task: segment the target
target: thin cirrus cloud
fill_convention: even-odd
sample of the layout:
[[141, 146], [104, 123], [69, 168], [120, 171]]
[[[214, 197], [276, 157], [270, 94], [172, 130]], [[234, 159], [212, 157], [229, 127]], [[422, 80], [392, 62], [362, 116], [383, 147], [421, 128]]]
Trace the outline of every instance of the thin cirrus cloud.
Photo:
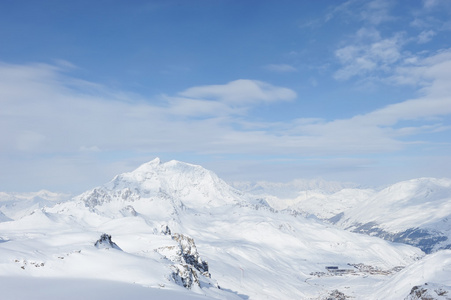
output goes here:
[[418, 41], [416, 41], [420, 44], [423, 44], [428, 42], [432, 40], [432, 39], [436, 34], [436, 32], [432, 30], [424, 30], [426, 31], [422, 31], [418, 36]]
[[392, 1], [382, 0], [365, 1], [353, 0], [348, 0], [334, 7], [326, 16], [325, 21], [329, 21], [333, 18], [338, 17], [342, 17], [355, 19], [370, 25], [376, 25], [393, 20], [393, 18], [390, 14], [390, 9], [392, 5]]
[[[376, 39], [371, 43], [365, 44], [358, 41], [354, 44], [345, 46], [336, 50], [335, 54], [338, 60], [343, 65], [334, 73], [334, 78], [338, 80], [346, 80], [355, 76], [366, 75], [371, 72], [379, 71], [386, 72], [392, 70], [392, 65], [398, 61], [402, 57], [401, 50], [404, 41], [401, 35], [397, 34], [390, 38], [383, 39], [381, 38], [373, 32], [371, 32], [371, 38]], [[358, 30], [357, 35], [358, 39], [365, 39], [362, 35], [362, 30]]]
[[291, 65], [285, 64], [269, 64], [264, 66], [264, 69], [274, 72], [283, 73], [297, 72], [297, 69]]

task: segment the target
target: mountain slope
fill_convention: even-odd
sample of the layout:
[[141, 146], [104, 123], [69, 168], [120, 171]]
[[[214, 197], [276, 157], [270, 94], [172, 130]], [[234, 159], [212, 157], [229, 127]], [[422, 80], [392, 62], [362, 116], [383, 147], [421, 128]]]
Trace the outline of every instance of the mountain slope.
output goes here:
[[[287, 210], [281, 211], [274, 210], [265, 202], [246, 195], [229, 186], [215, 175], [199, 166], [173, 161], [166, 163], [154, 160], [131, 172], [116, 176], [111, 182], [86, 192], [69, 201], [40, 209], [15, 221], [0, 223], [0, 276], [103, 280], [134, 284], [164, 291], [185, 291], [186, 295], [202, 295], [215, 299], [322, 299], [335, 291], [360, 299], [373, 286], [383, 284], [403, 268], [413, 264], [424, 255], [419, 249], [407, 245], [390, 243], [374, 237], [361, 235], [326, 225], [315, 218], [307, 218]], [[95, 247], [95, 242], [106, 232], [118, 247]], [[338, 268], [336, 272], [325, 270], [330, 266]]]
[[287, 199], [275, 194], [263, 197], [274, 207], [288, 208], [304, 215], [314, 215], [319, 218], [330, 222], [340, 227], [351, 231], [380, 237], [390, 241], [405, 243], [419, 247], [427, 253], [443, 249], [451, 248], [451, 179], [421, 178], [398, 183], [381, 190], [365, 189], [353, 189], [345, 188], [337, 192], [330, 192], [318, 190], [312, 190], [298, 191], [296, 197]]
[[[451, 286], [450, 282], [451, 274], [451, 250], [443, 250], [430, 255], [406, 268], [394, 276], [389, 281], [384, 283], [378, 288], [378, 292], [373, 295], [374, 299], [382, 300], [389, 299], [419, 299], [451, 299]], [[423, 297], [418, 296], [423, 295]]]
[[451, 179], [420, 178], [395, 184], [375, 194], [364, 202], [360, 203], [351, 209], [344, 211], [340, 219], [335, 222], [339, 226], [355, 232], [366, 233], [382, 237], [388, 240], [410, 244], [421, 248], [425, 253], [430, 253], [439, 249], [451, 249]]

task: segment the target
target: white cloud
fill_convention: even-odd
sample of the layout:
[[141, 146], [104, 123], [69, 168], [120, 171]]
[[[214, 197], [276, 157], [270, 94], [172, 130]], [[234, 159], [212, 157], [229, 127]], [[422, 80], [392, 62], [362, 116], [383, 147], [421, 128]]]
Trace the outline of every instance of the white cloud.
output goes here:
[[410, 26], [418, 28], [423, 28], [430, 27], [430, 26], [429, 22], [421, 18], [417, 17], [415, 17], [409, 24]]
[[389, 21], [393, 20], [393, 18], [390, 14], [390, 9], [393, 3], [391, 1], [381, 0], [375, 0], [367, 3], [365, 8], [361, 12], [361, 19], [373, 24], [378, 24]]
[[364, 41], [373, 42], [381, 40], [381, 37], [380, 32], [373, 27], [362, 27], [357, 31], [355, 37], [360, 41]]
[[183, 97], [178, 97], [162, 96], [167, 101], [168, 105], [168, 109], [167, 113], [172, 114], [176, 116], [195, 117], [215, 117], [233, 115], [244, 115], [246, 112], [246, 108], [242, 107], [232, 107], [226, 103], [218, 101], [207, 100], [199, 99], [195, 99]]
[[335, 51], [335, 55], [343, 66], [334, 73], [334, 78], [338, 80], [346, 80], [354, 76], [366, 75], [371, 72], [380, 71], [386, 72], [391, 70], [394, 63], [401, 59], [401, 47], [404, 42], [402, 36], [398, 34], [386, 39], [379, 39], [375, 31], [371, 33], [371, 37], [378, 40], [368, 43], [361, 43], [360, 41], [364, 36], [368, 38], [367, 34], [362, 34], [362, 30], [359, 30], [357, 34], [359, 41], [352, 45], [348, 45]]
[[265, 66], [264, 67], [264, 68], [270, 71], [282, 73], [292, 72], [296, 72], [297, 70], [296, 68], [290, 65], [286, 64], [270, 64]]
[[[422, 97], [387, 106], [366, 114], [342, 120], [301, 119], [275, 123], [256, 123], [242, 118], [250, 107], [259, 103], [292, 100], [296, 94], [288, 89], [253, 80], [237, 80], [224, 85], [194, 87], [179, 93], [180, 96], [162, 96], [167, 105], [155, 105], [150, 101], [128, 99], [123, 92], [120, 99], [114, 98], [111, 93], [95, 96], [70, 89], [63, 84], [65, 77], [59, 77], [57, 70], [45, 65], [16, 66], [23, 74], [5, 84], [0, 83], [0, 97], [4, 109], [0, 112], [2, 123], [0, 134], [5, 143], [1, 152], [32, 151], [39, 153], [51, 153], [130, 150], [135, 151], [190, 151], [208, 153], [282, 153], [309, 155], [314, 154], [383, 152], [403, 148], [404, 143], [395, 139], [401, 134], [407, 135], [415, 131], [392, 127], [402, 120], [417, 120], [451, 114], [451, 103], [447, 96], [450, 92], [449, 84], [451, 66], [451, 50], [419, 61], [416, 65], [397, 70], [397, 77], [392, 81], [407, 82], [415, 81], [422, 90]], [[383, 51], [376, 50], [380, 61], [396, 59]], [[7, 72], [14, 71], [14, 66], [9, 66], [5, 69], [0, 68], [0, 78]]]
[[[7, 163], [9, 170], [14, 170], [14, 164], [23, 166], [25, 157], [29, 164], [26, 169], [43, 167], [42, 159], [51, 157], [69, 169], [89, 177], [87, 166], [79, 166], [81, 161], [93, 161], [95, 156], [103, 155], [102, 166], [124, 160], [136, 160], [136, 153], [156, 153], [186, 153], [227, 155], [231, 154], [312, 156], [329, 155], [333, 156], [390, 152], [405, 149], [409, 144], [403, 138], [427, 133], [450, 129], [440, 118], [451, 114], [450, 86], [451, 76], [451, 49], [425, 58], [417, 57], [396, 68], [391, 81], [395, 84], [413, 84], [422, 92], [418, 98], [407, 100], [347, 119], [327, 120], [315, 118], [305, 118], [275, 122], [255, 122], [249, 115], [250, 109], [256, 105], [272, 103], [282, 104], [295, 99], [296, 93], [289, 89], [254, 80], [236, 80], [223, 85], [202, 86], [190, 88], [175, 95], [159, 96], [156, 102], [126, 93], [116, 93], [94, 83], [80, 82], [61, 74], [58, 68], [46, 65], [0, 65], [0, 137], [2, 145], [0, 149], [0, 161]], [[359, 64], [353, 57], [353, 51], [372, 62], [382, 64], [399, 60], [397, 53], [390, 50], [396, 43], [382, 40], [374, 43], [370, 47], [342, 50], [342, 59], [352, 64]], [[0, 180], [10, 180], [3, 170], [0, 174]], [[60, 175], [70, 181], [70, 175], [61, 171]], [[406, 120], [411, 121], [406, 127], [401, 123]], [[357, 72], [361, 72], [361, 65], [357, 65]], [[49, 173], [50, 168], [39, 172]]]
[[424, 7], [427, 8], [431, 8], [438, 5], [441, 2], [438, 0], [424, 0], [423, 3]]
[[191, 98], [196, 98], [212, 100], [216, 100], [225, 103], [240, 105], [252, 104], [262, 102], [266, 102], [289, 101], [295, 99], [296, 93], [290, 89], [281, 87], [277, 87], [261, 81], [240, 79], [223, 85], [214, 85], [193, 87], [179, 93], [180, 96]]
[[442, 96], [445, 97], [450, 93], [449, 83], [451, 79], [451, 48], [426, 57], [415, 56], [403, 62], [403, 64], [395, 68], [393, 75], [388, 78], [388, 81], [395, 84], [406, 85], [410, 85], [421, 88], [421, 92], [426, 95]]
[[436, 34], [436, 32], [432, 30], [424, 30], [426, 31], [422, 31], [418, 36], [418, 43], [422, 44], [425, 43], [429, 42]]
[[326, 22], [337, 16], [341, 16], [347, 19], [352, 18], [373, 25], [377, 25], [385, 22], [391, 21], [395, 18], [390, 14], [390, 10], [393, 4], [392, 1], [384, 0], [363, 1], [357, 0], [349, 0], [339, 5], [334, 7], [333, 10], [326, 15]]
[[81, 146], [80, 149], [80, 151], [85, 152], [101, 152], [100, 148], [96, 146]]
[[[254, 80], [237, 80], [224, 85], [217, 85], [194, 87], [181, 92], [178, 96], [160, 96], [158, 103], [125, 93], [118, 93], [84, 82], [74, 87], [76, 80], [61, 75], [58, 68], [47, 65], [11, 65], [1, 64], [0, 69], [0, 100], [2, 107], [0, 114], [0, 136], [3, 144], [0, 148], [0, 153], [4, 154], [27, 151], [32, 151], [36, 154], [67, 153], [99, 149], [103, 151], [193, 151], [228, 152], [227, 148], [220, 147], [221, 141], [235, 135], [230, 134], [234, 116], [244, 116], [249, 108], [259, 104], [293, 100], [296, 96], [295, 92], [289, 89]], [[237, 146], [238, 141], [229, 147]]]

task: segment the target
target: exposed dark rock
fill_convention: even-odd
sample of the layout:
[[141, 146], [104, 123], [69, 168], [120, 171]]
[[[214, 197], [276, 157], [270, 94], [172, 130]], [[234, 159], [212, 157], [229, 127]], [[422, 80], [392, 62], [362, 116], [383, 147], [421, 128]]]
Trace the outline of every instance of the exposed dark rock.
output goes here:
[[160, 232], [161, 234], [166, 235], [171, 235], [171, 231], [168, 225], [161, 225]]
[[102, 189], [93, 189], [93, 190], [86, 194], [83, 200], [84, 200], [85, 206], [91, 208], [92, 210], [95, 206], [100, 205], [106, 202], [110, 202], [111, 198], [109, 194], [105, 193], [106, 192]]
[[333, 290], [324, 300], [345, 300], [349, 298], [350, 297], [341, 292], [337, 290]]
[[410, 228], [404, 231], [396, 233], [391, 233], [380, 228], [376, 222], [370, 222], [363, 224], [355, 224], [347, 229], [353, 232], [365, 234], [378, 237], [393, 242], [402, 243], [414, 246], [419, 248], [427, 254], [431, 253], [438, 250], [451, 248], [451, 243], [439, 246], [439, 244], [443, 244], [443, 242], [448, 240], [448, 238], [439, 232], [427, 230], [419, 228]]
[[125, 217], [130, 217], [137, 216], [137, 213], [133, 206], [129, 205], [120, 210], [121, 214]]
[[338, 214], [333, 217], [332, 217], [326, 220], [329, 222], [333, 224], [335, 224], [341, 220], [344, 215], [344, 212], [342, 212]]
[[200, 286], [199, 278], [198, 277], [197, 273], [194, 268], [190, 265], [184, 264], [178, 264], [170, 266], [172, 267], [173, 272], [171, 276], [176, 283], [183, 286], [188, 289], [189, 289], [195, 284], [199, 286]]
[[94, 246], [100, 249], [107, 249], [111, 248], [119, 250], [122, 250], [117, 244], [113, 242], [110, 235], [103, 233], [100, 237], [100, 239], [95, 242]]
[[181, 256], [183, 260], [186, 264], [191, 265], [203, 275], [207, 277], [211, 276], [209, 272], [208, 263], [202, 260], [199, 255], [195, 244], [193, 239], [182, 234], [175, 233], [172, 236], [173, 239], [179, 243], [181, 250]]
[[92, 210], [97, 206], [101, 206], [105, 203], [108, 203], [114, 200], [118, 200], [132, 202], [140, 199], [139, 191], [133, 191], [127, 188], [120, 190], [113, 191], [109, 191], [102, 187], [98, 187], [81, 195], [81, 199], [84, 203], [84, 205]]
[[[200, 286], [199, 278], [201, 275], [205, 277], [210, 278], [208, 263], [200, 258], [200, 257], [193, 239], [182, 234], [174, 233], [171, 238], [178, 243], [176, 246], [169, 246], [156, 249], [156, 251], [175, 264], [170, 266], [173, 271], [171, 275], [172, 279], [177, 283], [189, 289], [193, 286], [193, 284]], [[166, 226], [162, 226], [163, 232], [170, 232], [169, 228]]]
[[426, 283], [422, 285], [412, 287], [411, 291], [408, 296], [403, 299], [406, 300], [437, 300], [442, 299], [447, 300], [451, 299], [450, 290], [450, 286], [445, 286], [439, 285], [432, 283]]

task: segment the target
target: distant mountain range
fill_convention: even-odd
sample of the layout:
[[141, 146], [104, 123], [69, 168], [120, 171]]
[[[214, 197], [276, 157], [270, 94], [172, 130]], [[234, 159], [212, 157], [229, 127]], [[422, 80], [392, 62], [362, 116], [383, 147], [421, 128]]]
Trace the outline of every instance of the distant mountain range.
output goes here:
[[[123, 291], [135, 295], [133, 299], [163, 298], [172, 299], [300, 299], [403, 299], [423, 290], [432, 296], [437, 289], [444, 295], [451, 295], [451, 253], [449, 241], [450, 233], [451, 180], [424, 178], [399, 183], [381, 190], [360, 189], [353, 185], [319, 181], [297, 181], [287, 184], [265, 183], [236, 183], [233, 188], [210, 171], [196, 165], [175, 161], [163, 163], [156, 158], [131, 172], [118, 175], [109, 182], [72, 198], [65, 195], [42, 192], [38, 195], [0, 193], [0, 288], [3, 295], [15, 295], [16, 299], [32, 299], [34, 294], [26, 290], [11, 290], [15, 282], [40, 285], [41, 289], [49, 289], [61, 296], [51, 279], [59, 279], [62, 286], [70, 286], [75, 279], [96, 283], [100, 280], [125, 284], [116, 293]], [[90, 299], [111, 299], [111, 293], [100, 283]], [[80, 291], [79, 297], [88, 297]]]
[[[347, 230], [379, 237], [391, 241], [404, 243], [418, 247], [427, 253], [451, 248], [451, 179], [420, 178], [394, 184], [381, 190], [349, 188], [332, 183], [329, 187], [326, 182], [321, 182], [322, 188], [316, 188], [314, 184], [309, 184], [308, 188], [295, 190], [291, 189], [291, 196], [287, 197], [285, 191], [274, 190], [274, 184], [260, 185], [255, 194], [269, 202], [273, 206], [282, 209], [290, 209], [305, 215], [312, 215]], [[254, 189], [248, 192], [253, 193]]]

